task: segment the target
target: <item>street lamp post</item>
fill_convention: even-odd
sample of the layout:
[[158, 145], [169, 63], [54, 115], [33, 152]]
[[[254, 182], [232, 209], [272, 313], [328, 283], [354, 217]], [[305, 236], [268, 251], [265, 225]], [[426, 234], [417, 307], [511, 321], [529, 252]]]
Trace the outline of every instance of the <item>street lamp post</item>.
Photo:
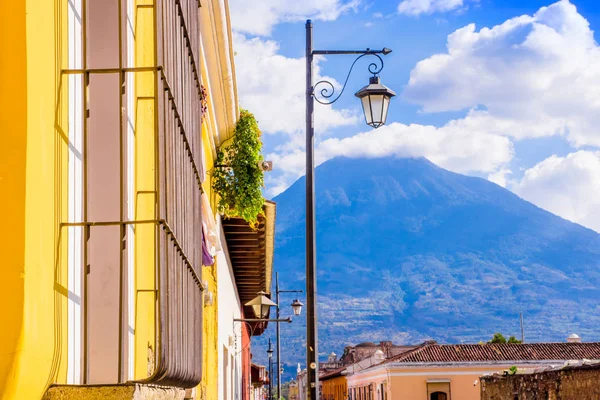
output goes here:
[[[362, 102], [366, 123], [376, 129], [385, 123], [390, 99], [396, 94], [392, 91], [379, 83], [379, 73], [383, 68], [383, 61], [379, 54], [388, 55], [391, 49], [350, 51], [338, 50], [313, 50], [312, 39], [312, 22], [307, 19], [306, 24], [306, 168], [306, 290], [307, 312], [307, 341], [306, 346], [307, 368], [307, 400], [317, 400], [318, 382], [318, 339], [316, 306], [317, 302], [316, 291], [316, 236], [315, 232], [316, 218], [315, 214], [314, 169], [314, 99], [323, 104], [332, 104], [340, 97], [344, 90], [353, 67], [360, 58], [369, 55], [375, 56], [381, 63], [381, 67], [372, 62], [368, 68], [372, 75], [369, 84], [355, 94]], [[314, 55], [340, 55], [343, 54], [358, 54], [350, 69], [339, 95], [331, 99], [335, 91], [334, 85], [327, 80], [320, 81], [313, 85], [312, 65]], [[320, 91], [323, 101], [315, 96], [319, 92], [314, 89], [321, 84], [326, 86]]]
[[269, 366], [269, 400], [272, 400], [272, 383], [273, 379], [272, 370], [272, 359], [273, 351], [271, 345], [271, 341], [269, 337], [268, 347], [267, 354], [268, 352]]
[[[247, 323], [256, 322], [275, 322], [277, 325], [277, 366], [278, 400], [280, 397], [281, 390], [280, 381], [280, 377], [281, 373], [279, 356], [280, 352], [280, 328], [279, 324], [282, 322], [292, 323], [292, 319], [289, 317], [284, 319], [280, 318], [279, 299], [279, 293], [291, 293], [296, 292], [300, 293], [303, 291], [295, 290], [279, 290], [278, 281], [278, 273], [276, 273], [276, 294], [277, 304], [270, 300], [263, 291], [258, 292], [256, 297], [245, 303], [245, 306], [250, 306], [255, 314], [255, 318], [235, 318], [234, 321]], [[273, 350], [271, 344], [270, 338], [267, 352], [269, 359], [269, 398], [272, 400], [272, 383], [273, 379], [272, 370], [272, 360]], [[295, 316], [300, 315], [303, 304], [297, 299], [291, 303], [292, 310]], [[277, 318], [273, 319], [266, 318], [271, 306], [275, 306], [277, 311]]]
[[[281, 381], [280, 383], [281, 375], [280, 352], [280, 324], [278, 321], [276, 324], [276, 348], [277, 378], [277, 400], [281, 399]], [[278, 272], [276, 272], [276, 300], [277, 304], [276, 309], [276, 318], [280, 320], [279, 293], [302, 293], [302, 290], [280, 290], [278, 283]], [[303, 304], [296, 300], [293, 301], [292, 306], [295, 316], [300, 315], [301, 308]]]

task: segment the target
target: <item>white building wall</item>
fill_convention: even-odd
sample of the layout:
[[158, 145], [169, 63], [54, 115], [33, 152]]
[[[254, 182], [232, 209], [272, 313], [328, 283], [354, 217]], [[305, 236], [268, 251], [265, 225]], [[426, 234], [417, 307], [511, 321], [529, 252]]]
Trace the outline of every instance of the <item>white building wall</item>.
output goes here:
[[[71, 227], [64, 231], [68, 233], [68, 316], [67, 379], [68, 384], [82, 384], [81, 364], [82, 352], [82, 305], [83, 235], [83, 227]], [[69, 74], [68, 78], [69, 96], [69, 151], [68, 172], [69, 176], [68, 189], [68, 222], [83, 222], [83, 76], [79, 74]], [[69, 56], [68, 65], [69, 69], [83, 69], [82, 34], [82, 0], [74, 0], [68, 2], [68, 44]]]
[[233, 320], [241, 318], [241, 303], [238, 296], [233, 272], [228, 256], [228, 252], [220, 218], [218, 218], [217, 225], [223, 250], [218, 252], [216, 260], [217, 269], [218, 303], [218, 355], [219, 371], [218, 386], [219, 400], [236, 400], [242, 398], [242, 322], [237, 322]]
[[298, 400], [307, 400], [307, 371], [306, 369], [297, 374], [298, 391]]

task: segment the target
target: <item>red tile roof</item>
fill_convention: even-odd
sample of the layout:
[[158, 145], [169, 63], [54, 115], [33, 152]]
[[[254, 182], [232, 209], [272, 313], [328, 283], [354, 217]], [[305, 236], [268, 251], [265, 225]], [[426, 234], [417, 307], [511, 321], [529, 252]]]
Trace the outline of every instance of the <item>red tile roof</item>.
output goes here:
[[549, 360], [578, 360], [585, 359], [600, 360], [600, 343], [536, 343], [514, 344], [438, 344], [434, 342], [426, 342], [419, 347], [413, 350], [388, 359], [384, 363], [395, 362], [403, 363], [426, 362], [477, 362], [500, 361], [526, 361]]
[[319, 380], [324, 381], [335, 377], [342, 376], [342, 372], [347, 368], [345, 366], [331, 371], [326, 372], [319, 376]]

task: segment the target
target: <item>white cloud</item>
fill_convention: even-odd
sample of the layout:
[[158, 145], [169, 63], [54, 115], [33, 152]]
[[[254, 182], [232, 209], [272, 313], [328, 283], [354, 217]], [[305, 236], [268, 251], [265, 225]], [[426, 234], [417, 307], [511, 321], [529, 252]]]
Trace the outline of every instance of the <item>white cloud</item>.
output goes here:
[[509, 175], [512, 175], [512, 171], [510, 169], [506, 168], [501, 168], [497, 171], [493, 172], [493, 173], [488, 175], [488, 180], [495, 183], [500, 186], [505, 187], [507, 187], [508, 183], [509, 183], [508, 178]]
[[587, 21], [568, 0], [562, 0], [548, 7], [542, 8], [532, 16], [519, 16], [491, 28], [483, 28], [477, 32], [473, 23], [448, 35], [447, 53], [434, 55], [418, 63], [411, 73], [409, 83], [404, 93], [404, 98], [421, 106], [424, 112], [454, 111], [472, 109], [465, 119], [455, 121], [458, 128], [474, 131], [484, 130], [518, 139], [562, 134], [575, 146], [600, 145], [600, 136], [597, 129], [600, 123], [600, 49], [595, 42]]
[[[422, 156], [443, 167], [456, 172], [486, 174], [488, 179], [512, 190], [526, 199], [552, 212], [600, 231], [600, 213], [597, 200], [600, 194], [600, 168], [599, 153], [580, 151], [563, 158], [553, 156], [526, 171], [521, 180], [514, 180], [507, 166], [514, 156], [513, 140], [562, 134], [575, 146], [600, 146], [597, 130], [600, 123], [600, 53], [588, 23], [568, 0], [562, 0], [529, 16], [519, 16], [494, 27], [477, 30], [471, 24], [448, 35], [447, 53], [434, 55], [418, 63], [413, 70], [403, 98], [422, 106], [422, 112], [468, 111], [465, 117], [450, 121], [441, 127], [392, 123], [379, 129], [344, 138], [318, 137], [316, 144], [317, 165], [338, 155], [353, 157]], [[238, 32], [234, 36], [240, 104], [256, 113], [262, 130], [268, 134], [278, 132], [286, 134], [286, 142], [265, 157], [274, 161], [275, 172], [266, 176], [270, 196], [283, 191], [304, 172], [304, 59], [281, 56], [276, 42], [257, 38], [251, 40]], [[316, 107], [316, 123], [322, 132], [335, 127], [357, 124], [360, 110], [336, 110], [329, 107]], [[463, 1], [454, 0], [439, 2], [433, 1], [406, 1], [402, 3], [426, 4], [426, 8], [414, 14], [463, 8]], [[237, 30], [257, 34], [268, 34], [273, 24], [287, 20], [298, 20], [301, 13], [277, 13], [273, 20], [255, 28], [241, 28]], [[323, 6], [341, 2], [327, 0]]]
[[[455, 124], [452, 122], [440, 128], [415, 124], [409, 125], [395, 123], [373, 130], [342, 139], [330, 138], [319, 143], [315, 151], [316, 165], [337, 156], [376, 158], [385, 156], [414, 157], [423, 156], [440, 166], [459, 173], [480, 172], [492, 173], [511, 160], [513, 156], [513, 146], [509, 138], [483, 132], [477, 134], [456, 129]], [[276, 169], [284, 173], [278, 177], [277, 184], [272, 187], [270, 194], [274, 195], [285, 189], [290, 182], [304, 174], [304, 152], [297, 150], [283, 154], [269, 154], [268, 158], [273, 159]]]
[[526, 171], [522, 179], [511, 187], [513, 191], [525, 199], [559, 216], [600, 232], [600, 152], [585, 151], [581, 150], [563, 157], [553, 155]]
[[274, 26], [283, 22], [296, 22], [311, 19], [327, 21], [335, 20], [342, 14], [351, 10], [357, 10], [361, 0], [263, 0], [256, 1], [244, 0], [230, 0], [229, 3], [233, 30], [252, 35], [269, 36]]
[[446, 12], [458, 9], [463, 7], [463, 0], [402, 0], [398, 6], [398, 12], [401, 14], [414, 15], [416, 16], [422, 14], [431, 14], [437, 12]]
[[[266, 133], [285, 133], [292, 136], [287, 146], [294, 148], [302, 144], [302, 137], [305, 127], [305, 58], [289, 58], [278, 53], [279, 47], [278, 42], [256, 38], [247, 39], [243, 34], [234, 33], [234, 42], [237, 82], [240, 105], [254, 113], [257, 118], [261, 130]], [[358, 110], [335, 109], [330, 106], [315, 107], [315, 120], [321, 132], [337, 127], [356, 124], [358, 120]], [[317, 80], [321, 79], [319, 65], [325, 60], [321, 58], [315, 61], [314, 72]], [[339, 84], [334, 79], [326, 77], [339, 88]]]

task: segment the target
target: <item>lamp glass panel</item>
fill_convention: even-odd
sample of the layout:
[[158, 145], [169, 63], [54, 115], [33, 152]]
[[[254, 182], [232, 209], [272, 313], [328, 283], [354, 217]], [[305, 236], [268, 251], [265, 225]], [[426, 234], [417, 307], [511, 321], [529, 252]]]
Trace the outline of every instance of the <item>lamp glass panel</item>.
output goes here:
[[256, 318], [262, 318], [262, 312], [261, 314], [262, 308], [263, 307], [259, 304], [255, 304], [257, 305], [252, 305], [252, 308]]
[[366, 123], [371, 126], [373, 118], [371, 111], [369, 95], [365, 95], [365, 96], [361, 98], [361, 100], [365, 117]]
[[262, 312], [260, 318], [265, 318], [268, 314], [270, 307], [270, 305], [264, 304], [262, 306]]
[[302, 306], [300, 305], [294, 305], [292, 306], [294, 314], [294, 315], [299, 316], [301, 313]]
[[381, 117], [382, 119], [382, 114], [384, 102], [384, 94], [372, 94], [368, 97], [370, 97], [371, 106], [373, 121], [373, 126], [378, 127], [382, 122]]
[[382, 125], [386, 123], [387, 116], [389, 107], [390, 97], [386, 96], [385, 95], [384, 100], [382, 112], [382, 116], [381, 123]]

